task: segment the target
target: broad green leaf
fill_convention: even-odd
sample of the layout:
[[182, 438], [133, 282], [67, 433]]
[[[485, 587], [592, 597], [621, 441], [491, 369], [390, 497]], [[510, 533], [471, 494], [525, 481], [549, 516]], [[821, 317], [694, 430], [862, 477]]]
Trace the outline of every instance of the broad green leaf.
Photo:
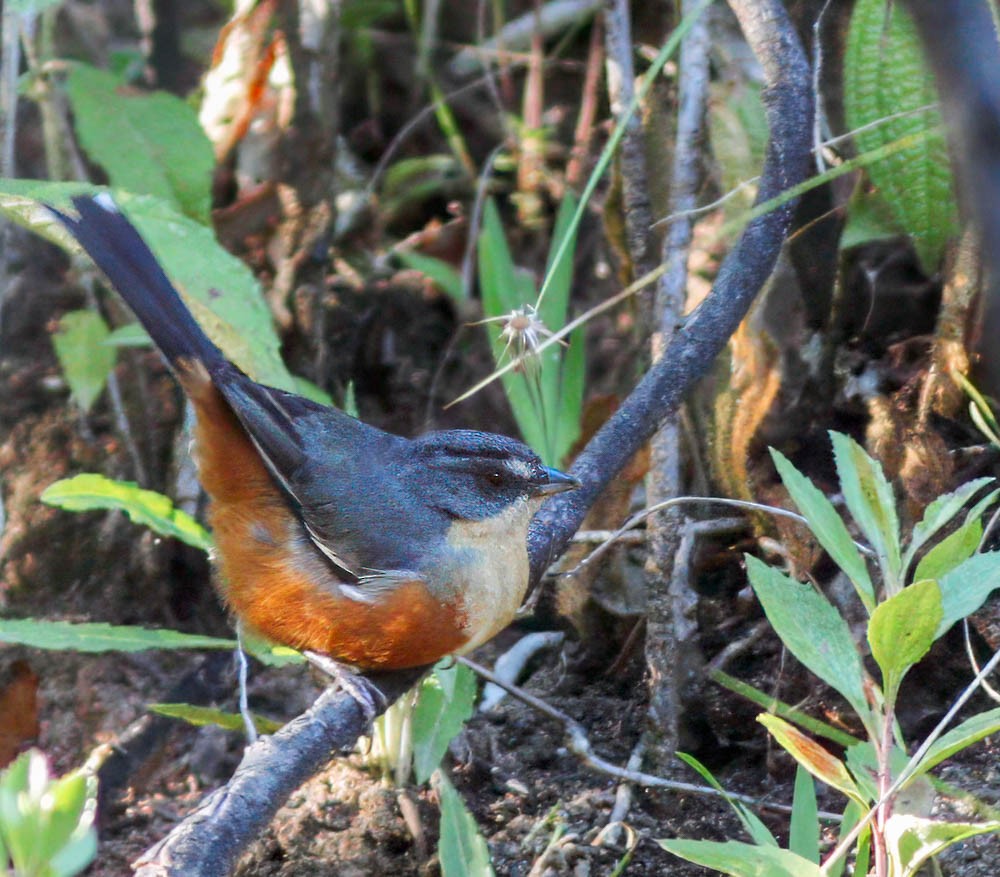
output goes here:
[[785, 645], [800, 662], [821, 679], [843, 695], [862, 719], [866, 726], [870, 726], [871, 713], [865, 693], [865, 674], [858, 651], [846, 622], [828, 600], [809, 585], [800, 584], [748, 554], [746, 560], [750, 582], [772, 626]]
[[886, 589], [892, 595], [901, 585], [900, 530], [893, 491], [880, 465], [874, 460], [850, 437], [834, 431], [830, 431], [837, 471], [846, 504], [853, 518], [878, 556], [886, 582]]
[[427, 781], [440, 763], [450, 742], [473, 712], [476, 692], [476, 682], [472, 671], [464, 665], [455, 663], [449, 668], [439, 668], [422, 683], [412, 719], [413, 754], [414, 774], [419, 784]]
[[812, 482], [798, 471], [788, 459], [772, 447], [770, 453], [783, 483], [799, 511], [807, 520], [815, 538], [853, 583], [869, 614], [875, 606], [875, 592], [864, 559], [851, 538], [846, 526], [832, 504]]
[[939, 580], [943, 575], [969, 558], [978, 550], [983, 533], [982, 523], [977, 517], [966, 521], [958, 528], [932, 547], [920, 560], [913, 575], [914, 581], [929, 579]]
[[154, 491], [142, 489], [132, 482], [115, 481], [98, 474], [87, 473], [54, 482], [39, 497], [45, 503], [72, 511], [105, 510], [123, 510], [134, 523], [149, 527], [161, 535], [177, 538], [189, 545], [207, 551], [213, 546], [210, 535], [194, 518], [174, 506], [170, 498]]
[[922, 864], [951, 845], [981, 834], [1000, 832], [1000, 821], [977, 823], [950, 822], [895, 813], [889, 819], [885, 828], [885, 837], [888, 850], [891, 874], [895, 877], [915, 877]]
[[[218, 244], [211, 229], [177, 212], [169, 203], [150, 197], [116, 191], [111, 193], [149, 245], [207, 333], [240, 368], [256, 380], [281, 389], [295, 391], [295, 383], [280, 357], [280, 344], [269, 309], [250, 268]], [[80, 250], [57, 221], [42, 205], [49, 204], [63, 210], [72, 210], [70, 197], [85, 193], [96, 194], [107, 189], [82, 184], [2, 179], [0, 183], [0, 211], [13, 221], [74, 252]]]
[[118, 626], [105, 623], [76, 623], [27, 619], [14, 619], [0, 618], [0, 643], [16, 644], [50, 650], [67, 650], [96, 653], [112, 651], [134, 652], [155, 649], [233, 649], [236, 645], [235, 641], [206, 636], [188, 634], [164, 629], [148, 629], [132, 626]]
[[488, 847], [472, 815], [465, 806], [460, 796], [446, 777], [440, 772], [436, 783], [441, 803], [440, 836], [438, 848], [442, 877], [492, 877], [495, 873], [491, 865]]
[[943, 614], [940, 588], [935, 580], [922, 580], [914, 583], [878, 605], [869, 620], [868, 639], [873, 657], [883, 672], [883, 686], [887, 698], [893, 698], [906, 672], [924, 656], [933, 644]]
[[757, 721], [764, 725], [782, 748], [789, 752], [804, 769], [823, 782], [839, 790], [852, 799], [862, 801], [863, 797], [843, 762], [792, 725], [774, 715], [765, 713], [758, 716]]
[[906, 554], [905, 567], [909, 566], [917, 551], [942, 528], [947, 525], [964, 506], [984, 487], [994, 482], [994, 478], [985, 477], [971, 480], [953, 491], [939, 496], [928, 505], [920, 522], [914, 526]]
[[444, 292], [456, 302], [462, 303], [465, 299], [462, 277], [450, 264], [434, 257], [410, 250], [395, 250], [395, 256], [407, 267], [421, 272], [432, 281]]
[[917, 34], [903, 4], [876, 0], [857, 0], [851, 18], [844, 61], [844, 95], [846, 120], [853, 131], [876, 122], [880, 124], [854, 134], [859, 152], [870, 152], [905, 136], [932, 130], [932, 136], [870, 166], [869, 175], [901, 227], [910, 235], [926, 272], [931, 276], [938, 270], [946, 241], [957, 232], [957, 212], [948, 152], [937, 106], [938, 98]]
[[114, 365], [116, 352], [106, 344], [109, 334], [108, 328], [101, 316], [93, 310], [84, 309], [65, 313], [61, 319], [57, 332], [52, 335], [53, 344], [64, 376], [69, 386], [73, 399], [84, 411], [88, 411], [101, 392]]
[[704, 781], [718, 792], [733, 810], [753, 842], [757, 845], [768, 845], [777, 847], [778, 843], [774, 836], [760, 818], [743, 802], [733, 798], [725, 788], [719, 783], [711, 772], [697, 759], [692, 755], [678, 751], [676, 756], [700, 775]]
[[735, 841], [718, 842], [714, 841], [678, 839], [658, 839], [658, 843], [667, 851], [690, 862], [736, 877], [823, 877], [819, 866], [791, 851], [769, 846], [758, 846]]
[[[246, 728], [242, 715], [212, 708], [183, 703], [153, 703], [148, 705], [149, 711], [171, 718], [177, 718], [197, 727], [213, 725], [228, 731], [242, 732]], [[254, 714], [252, 718], [256, 730], [262, 734], [272, 734], [282, 727], [282, 723]]]
[[82, 63], [71, 64], [65, 86], [73, 111], [77, 136], [89, 157], [104, 168], [114, 188], [154, 196], [172, 204], [177, 210], [207, 226], [210, 214], [211, 176], [215, 163], [212, 146], [200, 125], [195, 111], [190, 104], [166, 92], [145, 92], [129, 88], [114, 75]]
[[1000, 707], [975, 715], [941, 736], [930, 748], [916, 767], [914, 776], [925, 773], [946, 759], [972, 745], [987, 736], [1000, 732]]
[[803, 858], [818, 864], [820, 859], [819, 855], [820, 828], [815, 783], [811, 774], [800, 764], [797, 767], [793, 797], [789, 836], [789, 849]]
[[937, 582], [940, 588], [943, 614], [936, 636], [941, 637], [955, 623], [979, 609], [993, 590], [1000, 587], [1000, 552], [988, 552], [975, 555], [943, 575]]

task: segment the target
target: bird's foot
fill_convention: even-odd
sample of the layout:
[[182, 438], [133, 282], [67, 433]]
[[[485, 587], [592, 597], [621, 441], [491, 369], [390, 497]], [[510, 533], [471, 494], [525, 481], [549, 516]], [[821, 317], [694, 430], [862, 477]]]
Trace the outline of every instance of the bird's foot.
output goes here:
[[351, 671], [348, 667], [324, 654], [311, 651], [304, 651], [303, 655], [311, 664], [337, 681], [340, 688], [352, 696], [360, 706], [369, 725], [373, 722], [379, 710], [378, 703], [384, 711], [388, 704], [382, 692], [365, 678]]

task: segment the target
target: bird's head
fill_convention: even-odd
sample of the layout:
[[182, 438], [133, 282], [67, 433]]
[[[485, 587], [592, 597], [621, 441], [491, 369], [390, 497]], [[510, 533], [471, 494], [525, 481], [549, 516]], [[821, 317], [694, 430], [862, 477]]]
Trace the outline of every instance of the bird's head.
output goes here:
[[406, 480], [419, 487], [422, 503], [456, 520], [483, 521], [495, 518], [513, 507], [522, 506], [533, 512], [544, 497], [580, 486], [576, 478], [544, 465], [538, 455], [522, 442], [496, 434], [465, 430], [449, 430], [425, 434], [414, 441], [407, 465], [415, 468]]

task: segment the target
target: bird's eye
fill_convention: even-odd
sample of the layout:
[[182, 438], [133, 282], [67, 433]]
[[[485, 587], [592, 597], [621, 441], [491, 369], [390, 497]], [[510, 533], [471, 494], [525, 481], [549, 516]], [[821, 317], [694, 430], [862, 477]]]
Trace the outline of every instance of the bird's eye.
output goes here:
[[497, 470], [491, 472], [487, 475], [487, 479], [491, 485], [500, 486], [504, 480], [503, 473]]

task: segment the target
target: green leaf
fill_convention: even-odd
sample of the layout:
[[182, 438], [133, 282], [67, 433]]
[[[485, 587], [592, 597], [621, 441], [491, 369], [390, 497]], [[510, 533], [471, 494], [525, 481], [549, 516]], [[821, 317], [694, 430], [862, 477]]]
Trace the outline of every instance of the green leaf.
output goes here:
[[823, 877], [819, 866], [791, 851], [769, 846], [758, 846], [735, 841], [720, 842], [699, 840], [673, 839], [658, 839], [658, 843], [667, 851], [690, 862], [736, 877]]
[[792, 725], [774, 715], [765, 713], [758, 716], [757, 721], [764, 725], [782, 748], [789, 752], [804, 769], [823, 782], [839, 790], [852, 799], [862, 801], [863, 797], [843, 762]]
[[985, 477], [971, 480], [951, 492], [939, 496], [928, 505], [920, 522], [914, 526], [906, 554], [904, 566], [908, 568], [917, 551], [941, 529], [946, 526], [969, 501], [984, 487], [995, 482], [995, 478]]
[[774, 836], [763, 822], [744, 802], [734, 799], [707, 768], [692, 755], [677, 751], [676, 756], [700, 775], [704, 781], [718, 792], [733, 810], [753, 842], [758, 845], [768, 845], [777, 847], [778, 843]]
[[72, 398], [84, 411], [88, 411], [101, 392], [114, 365], [116, 355], [114, 350], [106, 344], [109, 334], [108, 328], [101, 316], [94, 311], [85, 309], [65, 313], [61, 319], [58, 331], [51, 337], [64, 376], [70, 388]]
[[413, 754], [414, 774], [419, 784], [427, 781], [440, 763], [450, 742], [473, 712], [476, 690], [475, 676], [469, 668], [461, 664], [454, 664], [449, 668], [439, 668], [422, 683], [412, 719]]
[[939, 579], [946, 573], [975, 554], [979, 547], [983, 532], [982, 523], [977, 517], [966, 521], [958, 528], [931, 548], [918, 563], [913, 576], [915, 581], [927, 579]]
[[868, 541], [875, 550], [882, 568], [887, 590], [892, 595], [901, 585], [901, 565], [899, 526], [893, 491], [880, 465], [874, 460], [849, 436], [830, 430], [836, 467], [845, 501], [849, 511]]
[[456, 302], [461, 303], [466, 299], [461, 274], [450, 265], [442, 260], [411, 250], [395, 250], [395, 256], [406, 266], [422, 273], [431, 280], [444, 292]]
[[943, 575], [938, 581], [940, 589], [943, 614], [937, 633], [937, 637], [942, 636], [955, 623], [979, 609], [993, 590], [1000, 587], [1000, 552], [988, 552], [975, 555]]
[[[838, 833], [838, 843], [843, 842], [857, 824], [866, 813], [868, 809], [867, 805], [862, 805], [850, 799], [845, 807]], [[842, 877], [846, 864], [847, 855], [843, 855], [835, 862], [826, 861], [825, 865], [826, 871], [826, 877]], [[861, 849], [867, 842], [870, 837], [870, 830], [866, 827], [858, 838], [857, 847], [861, 856]], [[860, 870], [856, 869], [855, 874], [867, 874], [867, 867]]]
[[215, 164], [214, 149], [201, 127], [193, 106], [168, 92], [144, 92], [128, 88], [114, 75], [82, 63], [70, 65], [66, 88], [73, 111], [77, 136], [89, 157], [104, 168], [114, 188], [154, 196], [172, 204], [177, 210], [207, 226], [210, 216], [211, 175]]
[[860, 153], [869, 152], [903, 137], [931, 130], [933, 135], [870, 166], [869, 176], [904, 230], [911, 236], [925, 271], [930, 275], [937, 272], [947, 240], [958, 232], [957, 210], [947, 145], [942, 129], [936, 89], [915, 30], [902, 4], [875, 0], [858, 0], [852, 14], [844, 61], [844, 98], [847, 123], [852, 131], [875, 122], [880, 124], [854, 135]]
[[772, 447], [770, 453], [783, 483], [799, 511], [807, 520], [815, 538], [853, 583], [869, 614], [875, 606], [875, 592], [864, 560], [851, 538], [846, 526], [832, 504], [812, 482], [798, 471], [788, 459]]
[[785, 645], [804, 666], [844, 696], [869, 728], [871, 721], [871, 713], [865, 693], [865, 676], [860, 657], [846, 622], [828, 600], [811, 586], [800, 584], [748, 554], [746, 560], [750, 582], [772, 626]]
[[234, 649], [236, 641], [206, 636], [188, 634], [164, 629], [148, 629], [132, 626], [119, 626], [102, 623], [73, 623], [62, 621], [24, 620], [0, 618], [0, 643], [16, 644], [50, 650], [69, 650], [93, 653], [113, 651], [133, 652], [154, 649]]
[[819, 851], [820, 829], [815, 784], [812, 775], [799, 763], [796, 772], [789, 837], [789, 850], [814, 863], [819, 863]]
[[129, 347], [148, 347], [152, 345], [151, 339], [143, 327], [137, 323], [129, 323], [111, 331], [104, 343], [108, 346], [116, 348]]
[[940, 588], [935, 580], [917, 581], [878, 605], [869, 620], [868, 639], [873, 657], [882, 671], [884, 688], [887, 698], [892, 699], [907, 671], [927, 653], [935, 639], [943, 614]]
[[1000, 821], [977, 823], [946, 822], [939, 819], [930, 819], [909, 815], [893, 813], [885, 826], [885, 837], [888, 850], [891, 874], [895, 877], [914, 877], [923, 863], [952, 845], [977, 835], [1000, 832]]
[[[147, 706], [150, 711], [167, 717], [180, 719], [196, 727], [213, 725], [228, 731], [243, 732], [246, 725], [241, 714], [222, 711], [218, 709], [183, 703], [152, 703]], [[262, 734], [271, 734], [283, 727], [283, 723], [254, 714], [252, 718], [256, 730]]]
[[[207, 333], [243, 371], [264, 384], [295, 392], [295, 383], [280, 357], [280, 344], [269, 308], [249, 267], [227, 251], [217, 242], [211, 229], [179, 213], [168, 203], [155, 198], [116, 191], [112, 195], [149, 245]], [[71, 197], [82, 193], [97, 194], [107, 189], [82, 184], [0, 179], [0, 211], [13, 221], [73, 252], [79, 252], [79, 248], [54, 217], [41, 204], [50, 204], [62, 210], [72, 210]]]
[[458, 793], [444, 775], [439, 772], [436, 784], [441, 802], [440, 836], [438, 848], [442, 877], [492, 877], [495, 873], [491, 865], [488, 847], [473, 817], [467, 809]]
[[944, 760], [965, 749], [987, 736], [1000, 732], [1000, 707], [973, 716], [941, 736], [929, 749], [915, 769], [914, 776], [928, 772]]
[[859, 186], [849, 199], [847, 217], [839, 242], [840, 249], [845, 250], [874, 242], [898, 237], [903, 231], [898, 220], [894, 216], [890, 207], [877, 193], [871, 193]]
[[39, 498], [47, 504], [73, 511], [106, 510], [120, 510], [125, 512], [134, 523], [148, 527], [161, 535], [176, 538], [194, 547], [207, 551], [213, 546], [211, 536], [194, 518], [174, 506], [170, 498], [154, 491], [142, 489], [132, 482], [115, 481], [98, 474], [86, 473], [52, 483]]
[[[845, 755], [846, 762], [858, 788], [867, 802], [874, 802], [878, 797], [877, 775], [879, 768], [879, 761], [871, 742], [863, 742], [847, 748]], [[898, 745], [893, 745], [890, 754], [890, 773], [893, 778], [897, 777], [905, 770], [909, 760], [908, 755]]]
[[795, 724], [816, 736], [823, 737], [842, 747], [850, 746], [860, 742], [857, 738], [837, 727], [809, 715], [799, 708], [780, 700], [761, 690], [720, 670], [709, 670], [709, 678], [736, 694], [747, 699], [761, 707], [768, 712], [779, 716]]

